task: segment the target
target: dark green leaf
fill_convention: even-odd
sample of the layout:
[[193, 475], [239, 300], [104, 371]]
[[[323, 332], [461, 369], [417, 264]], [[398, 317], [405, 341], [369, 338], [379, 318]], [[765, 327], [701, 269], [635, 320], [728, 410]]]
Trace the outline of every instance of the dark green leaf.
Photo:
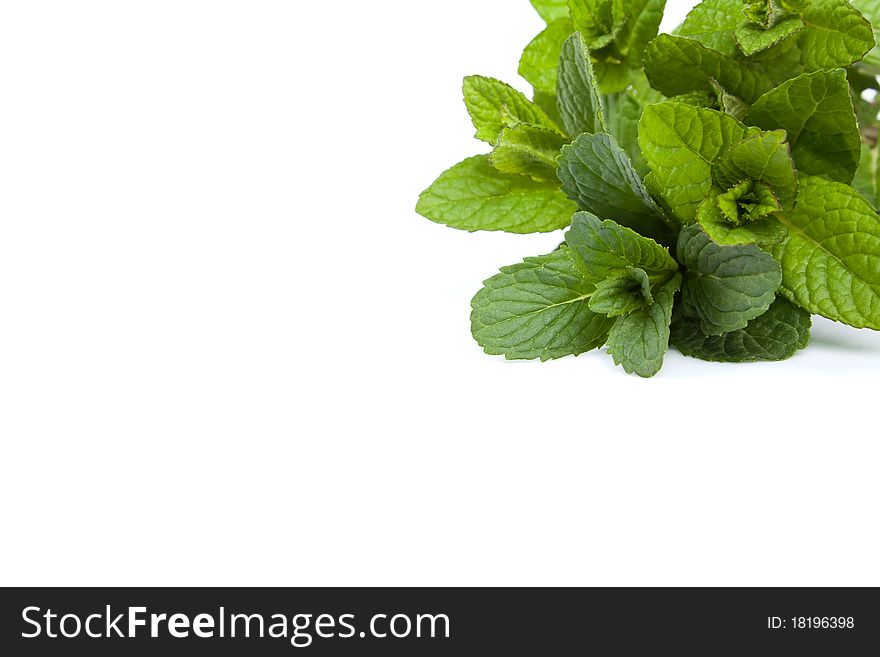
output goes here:
[[744, 362], [787, 360], [810, 343], [811, 315], [783, 298], [779, 298], [770, 307], [767, 312], [750, 322], [745, 328], [718, 336], [706, 336], [698, 319], [681, 317], [672, 324], [671, 344], [684, 355], [708, 361], [737, 363]]
[[782, 281], [780, 266], [772, 256], [754, 245], [722, 246], [713, 242], [700, 226], [696, 224], [681, 230], [678, 247], [678, 259], [687, 269], [683, 286], [683, 302], [688, 315], [699, 318], [704, 332], [708, 335], [717, 335], [745, 328], [750, 321], [763, 314], [773, 302]]

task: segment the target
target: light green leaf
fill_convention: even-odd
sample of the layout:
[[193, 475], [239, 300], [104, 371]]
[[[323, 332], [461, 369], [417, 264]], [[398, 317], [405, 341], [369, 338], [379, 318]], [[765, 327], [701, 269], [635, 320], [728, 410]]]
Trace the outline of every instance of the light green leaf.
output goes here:
[[736, 30], [744, 23], [743, 4], [742, 0], [704, 0], [691, 11], [677, 32], [681, 36], [694, 38], [705, 46], [719, 52], [728, 57], [733, 57], [738, 53], [734, 35]]
[[800, 174], [827, 176], [840, 182], [851, 182], [860, 159], [861, 140], [845, 70], [834, 70], [805, 74], [784, 83], [758, 100], [751, 108], [746, 118], [748, 123], [767, 129], [781, 128], [787, 131], [794, 160]]
[[677, 103], [666, 102], [646, 107], [639, 126], [639, 139], [644, 156], [652, 171], [650, 189], [660, 195], [671, 212], [684, 224], [693, 223], [698, 206], [706, 199], [713, 187], [712, 169], [731, 148], [747, 136], [760, 133], [757, 129], [749, 129], [731, 117], [718, 111]]
[[747, 103], [752, 103], [773, 87], [770, 78], [757, 67], [725, 56], [718, 52], [707, 48], [694, 39], [663, 34], [652, 41], [646, 50], [645, 61], [645, 72], [652, 85], [667, 96], [671, 97], [695, 91], [716, 92], [716, 86]]
[[558, 176], [564, 193], [582, 209], [604, 218], [609, 218], [642, 234], [663, 241], [669, 241], [671, 234], [626, 155], [617, 143], [607, 134], [583, 134], [570, 145], [564, 147], [559, 158]]
[[735, 33], [736, 41], [743, 53], [748, 56], [753, 56], [778, 44], [782, 41], [793, 37], [804, 30], [804, 24], [797, 16], [792, 16], [781, 21], [770, 29], [763, 29], [752, 24], [745, 25], [737, 29]]
[[766, 312], [774, 300], [782, 280], [780, 266], [772, 256], [754, 245], [722, 246], [714, 243], [698, 224], [681, 230], [678, 247], [678, 259], [687, 269], [683, 286], [683, 301], [687, 314], [700, 319], [703, 331], [708, 335], [717, 335], [745, 328], [750, 321]]
[[749, 59], [760, 67], [769, 76], [775, 86], [804, 73], [805, 69], [801, 61], [801, 52], [799, 46], [799, 36], [782, 40], [774, 46], [758, 53]]
[[518, 72], [525, 79], [537, 90], [555, 96], [557, 87], [558, 69], [562, 47], [573, 31], [573, 27], [568, 17], [551, 22], [524, 50], [519, 66]]
[[718, 336], [708, 336], [703, 333], [699, 320], [684, 316], [672, 324], [671, 344], [684, 355], [708, 361], [731, 363], [786, 360], [808, 345], [810, 340], [811, 318], [810, 314], [780, 297], [770, 307], [767, 312], [750, 322], [745, 328]]
[[559, 130], [542, 109], [529, 100], [520, 92], [508, 85], [495, 79], [481, 76], [470, 76], [464, 79], [463, 91], [466, 105], [477, 130], [476, 137], [494, 145], [503, 128], [520, 123], [524, 123], [554, 130]]
[[568, 134], [575, 137], [583, 133], [594, 133], [604, 131], [603, 106], [591, 60], [590, 53], [580, 34], [576, 33], [568, 38], [563, 46], [560, 60], [557, 92], [558, 108], [563, 121], [563, 125]]
[[773, 192], [784, 210], [791, 210], [794, 206], [797, 189], [797, 175], [784, 131], [772, 131], [754, 135], [733, 146], [729, 151], [722, 156], [713, 170], [714, 181], [723, 190], [729, 189], [741, 182], [747, 180], [765, 183]]
[[800, 181], [799, 202], [793, 212], [779, 217], [789, 230], [789, 238], [773, 249], [773, 254], [781, 264], [784, 275], [782, 292], [807, 311], [860, 328], [880, 329], [880, 217], [870, 204], [850, 186], [816, 177], [803, 177]]
[[568, 0], [530, 0], [532, 4], [540, 16], [548, 23], [549, 23], [561, 18], [567, 18], [569, 14]]
[[782, 209], [778, 199], [772, 188], [765, 183], [751, 180], [745, 180], [726, 191], [720, 194], [717, 199], [717, 205], [725, 219], [729, 222], [737, 225], [741, 225], [762, 220]]
[[649, 275], [643, 269], [631, 267], [602, 281], [596, 286], [596, 290], [590, 300], [590, 307], [594, 312], [611, 317], [617, 317], [634, 311], [652, 304], [654, 300], [651, 289], [652, 284]]
[[594, 69], [601, 93], [605, 95], [613, 94], [621, 92], [625, 90], [635, 83], [642, 74], [640, 71], [632, 68], [624, 62], [617, 61], [616, 59], [610, 58], [609, 59], [595, 62]]
[[662, 367], [665, 354], [668, 348], [674, 297], [681, 285], [681, 274], [676, 275], [658, 290], [653, 304], [617, 319], [608, 336], [608, 349], [616, 364], [622, 366], [629, 375], [634, 373], [646, 378], [656, 375]]
[[566, 233], [566, 242], [570, 248], [576, 265], [590, 278], [598, 281], [620, 273], [632, 267], [643, 269], [654, 282], [667, 280], [678, 268], [678, 263], [672, 258], [667, 249], [656, 242], [610, 220], [603, 221], [589, 212], [579, 212], [574, 216], [571, 229]]
[[601, 48], [608, 45], [614, 37], [615, 19], [613, 12], [613, 0], [569, 0], [569, 13], [575, 29], [581, 33], [586, 44], [591, 48]]
[[524, 176], [502, 174], [489, 164], [488, 156], [482, 155], [467, 159], [445, 172], [421, 195], [416, 210], [423, 216], [431, 220], [454, 228], [472, 231], [485, 230], [518, 233], [551, 232], [569, 225], [572, 215], [577, 209], [576, 205], [565, 197], [556, 184], [536, 182]]
[[697, 212], [697, 219], [699, 224], [712, 240], [719, 245], [728, 246], [744, 244], [756, 244], [760, 246], [768, 246], [779, 243], [787, 237], [787, 229], [774, 216], [755, 222], [738, 225], [731, 223], [722, 216], [716, 197], [710, 197], [703, 202]]
[[512, 127], [503, 129], [497, 144], [489, 159], [493, 167], [504, 173], [526, 175], [539, 182], [557, 181], [557, 158], [566, 140], [554, 131], [524, 124]]
[[871, 24], [846, 0], [812, 0], [803, 12], [801, 17], [806, 27], [799, 37], [799, 45], [802, 56], [802, 61], [807, 71], [817, 71], [823, 69], [848, 66], [862, 59], [875, 45], [874, 33]]
[[622, 3], [625, 12], [629, 15], [629, 19], [622, 28], [616, 39], [618, 49], [625, 58], [628, 66], [634, 69], [641, 69], [645, 50], [648, 44], [657, 36], [666, 4], [666, 0], [628, 0]]
[[483, 289], [473, 298], [471, 319], [473, 336], [487, 354], [505, 355], [509, 359], [535, 359], [548, 360], [587, 352], [604, 344], [613, 321], [591, 311], [588, 304], [596, 285], [584, 277], [573, 264], [566, 248], [549, 255], [527, 259], [521, 264], [503, 268], [499, 274], [485, 281]]

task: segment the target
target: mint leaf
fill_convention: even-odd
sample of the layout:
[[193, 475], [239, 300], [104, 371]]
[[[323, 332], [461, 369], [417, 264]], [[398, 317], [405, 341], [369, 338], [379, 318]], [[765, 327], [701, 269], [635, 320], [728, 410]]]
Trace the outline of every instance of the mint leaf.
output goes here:
[[654, 241], [639, 234], [610, 220], [603, 221], [589, 212], [579, 212], [573, 217], [571, 229], [566, 233], [566, 242], [570, 248], [576, 265], [591, 279], [600, 281], [620, 273], [632, 267], [643, 269], [653, 281], [666, 281], [678, 270], [678, 265], [666, 249]]
[[722, 190], [730, 189], [743, 181], [752, 181], [764, 183], [774, 194], [782, 210], [790, 210], [794, 207], [797, 189], [797, 175], [787, 141], [787, 134], [783, 131], [772, 131], [751, 136], [738, 143], [722, 156], [713, 170], [713, 176], [716, 183]]
[[570, 20], [566, 17], [552, 22], [526, 47], [520, 60], [518, 72], [525, 79], [538, 91], [555, 96], [557, 87], [558, 69], [562, 47], [574, 30]]
[[782, 209], [776, 194], [767, 184], [750, 180], [744, 180], [717, 197], [717, 205], [724, 219], [734, 225], [747, 225], [751, 222], [761, 221]]
[[736, 41], [743, 53], [748, 56], [753, 56], [778, 44], [782, 41], [791, 38], [804, 30], [804, 23], [794, 15], [781, 21], [774, 26], [768, 29], [761, 28], [754, 25], [746, 25], [737, 29], [735, 33]]
[[792, 149], [792, 154], [800, 174], [824, 175], [840, 182], [848, 183], [852, 181], [860, 159], [861, 140], [846, 74], [842, 69], [805, 74], [784, 83], [758, 100], [751, 108], [746, 118], [748, 123], [767, 129], [781, 128], [787, 131]]
[[788, 239], [773, 249], [773, 254], [781, 263], [784, 276], [782, 292], [807, 311], [860, 328], [880, 329], [880, 218], [871, 204], [849, 186], [816, 177], [803, 177], [800, 182], [799, 198], [796, 210], [779, 218], [789, 231]]
[[549, 232], [568, 226], [577, 207], [552, 183], [538, 183], [524, 176], [503, 174], [492, 167], [486, 155], [467, 159], [443, 173], [420, 197], [416, 210], [427, 219], [455, 228], [470, 231], [486, 230], [519, 233]]
[[524, 123], [553, 130], [559, 130], [542, 109], [529, 100], [520, 92], [508, 85], [495, 79], [481, 76], [470, 76], [464, 79], [463, 91], [466, 105], [476, 129], [476, 138], [494, 145], [503, 128], [520, 123]]
[[712, 240], [719, 245], [728, 246], [744, 244], [756, 244], [760, 246], [770, 246], [782, 242], [788, 235], [787, 229], [773, 216], [763, 220], [741, 225], [731, 222], [723, 216], [719, 205], [718, 198], [713, 196], [705, 200], [698, 209], [697, 216], [698, 223]]
[[568, 0], [530, 0], [532, 4], [538, 13], [545, 21], [549, 23], [561, 18], [567, 18], [569, 13]]
[[658, 290], [653, 304], [619, 318], [611, 329], [608, 338], [608, 349], [616, 364], [622, 366], [626, 372], [648, 378], [657, 374], [662, 367], [670, 338], [670, 325], [672, 314], [674, 297], [681, 285], [681, 274], [676, 275]]
[[488, 355], [503, 355], [509, 359], [539, 359], [543, 361], [587, 352], [604, 344], [613, 321], [590, 310], [588, 303], [596, 285], [584, 277], [574, 265], [565, 247], [549, 255], [527, 259], [521, 264], [502, 268], [501, 273], [485, 281], [483, 289], [473, 298], [471, 319], [473, 336]]
[[872, 26], [847, 0], [813, 0], [803, 11], [801, 17], [806, 28], [801, 34], [798, 44], [801, 52], [802, 61], [807, 71], [817, 71], [823, 69], [848, 66], [862, 59], [875, 45], [875, 41]]
[[614, 8], [612, 0], [569, 0], [569, 13], [575, 29], [582, 34], [585, 43], [591, 48], [599, 49], [608, 45], [616, 37]]
[[770, 307], [767, 312], [750, 322], [745, 328], [718, 336], [708, 336], [703, 333], [699, 320], [682, 316], [672, 324], [671, 345], [685, 355], [708, 361], [733, 363], [763, 361], [777, 361], [786, 360], [809, 344], [811, 323], [810, 314], [780, 297]]
[[631, 68], [624, 62], [610, 56], [604, 60], [594, 62], [594, 68], [601, 93], [606, 95], [618, 93], [624, 91], [639, 79], [641, 73]]
[[652, 285], [649, 275], [643, 269], [631, 267], [606, 279], [598, 284], [589, 304], [591, 309], [595, 312], [610, 317], [617, 317], [651, 305], [654, 301], [651, 289]]
[[718, 86], [729, 94], [747, 103], [752, 103], [774, 86], [768, 76], [756, 67], [725, 56], [721, 53], [707, 48], [696, 41], [688, 38], [662, 34], [652, 41], [646, 50], [645, 61], [645, 72], [652, 86], [670, 97], [697, 91], [714, 92]]
[[627, 156], [616, 142], [607, 134], [583, 134], [570, 145], [564, 147], [559, 158], [558, 176], [562, 183], [562, 191], [581, 208], [601, 217], [610, 218], [643, 234], [662, 241], [671, 239], [670, 231], [660, 216]]
[[759, 130], [749, 129], [731, 117], [721, 112], [678, 103], [667, 102], [646, 107], [639, 126], [639, 140], [643, 153], [652, 173], [650, 189], [661, 197], [672, 213], [684, 224], [693, 223], [697, 208], [706, 199], [713, 187], [712, 170], [728, 151], [747, 136], [758, 134]]
[[763, 314], [773, 302], [782, 281], [780, 266], [772, 256], [753, 245], [723, 246], [714, 243], [698, 224], [682, 229], [679, 239], [677, 258], [687, 269], [683, 286], [683, 302], [687, 314], [700, 319], [703, 332], [709, 335], [717, 335], [745, 328], [750, 321]]
[[493, 167], [504, 173], [526, 175], [539, 182], [555, 181], [557, 177], [557, 157], [566, 140], [554, 131], [524, 124], [503, 129], [496, 147], [488, 159]]
[[558, 107], [566, 132], [573, 137], [584, 133], [594, 133], [604, 131], [603, 106], [591, 60], [590, 53], [580, 34], [576, 33], [568, 38], [562, 48], [559, 66], [559, 73], [557, 91]]
[[619, 50], [624, 57], [628, 66], [634, 69], [641, 69], [646, 46], [657, 36], [667, 0], [628, 0], [624, 3], [620, 2], [629, 18], [621, 29], [616, 39]]
[[728, 57], [734, 57], [737, 53], [737, 46], [735, 40], [735, 32], [744, 22], [743, 4], [742, 0], [704, 0], [689, 13], [677, 33], [682, 36], [694, 38], [705, 46], [719, 52]]

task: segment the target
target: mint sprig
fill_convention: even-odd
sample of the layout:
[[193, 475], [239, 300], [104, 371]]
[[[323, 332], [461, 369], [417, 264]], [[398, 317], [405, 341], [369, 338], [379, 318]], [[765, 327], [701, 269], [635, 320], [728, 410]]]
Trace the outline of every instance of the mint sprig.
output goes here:
[[545, 232], [569, 228], [559, 250], [505, 268], [487, 280], [472, 301], [472, 334], [487, 353], [514, 359], [555, 359], [603, 347], [626, 372], [649, 378], [659, 372], [669, 345], [686, 355], [714, 362], [779, 361], [808, 346], [812, 313], [859, 328], [880, 330], [880, 120], [880, 104], [864, 90], [880, 91], [880, 60], [870, 19], [880, 19], [880, 5], [874, 0], [704, 0], [673, 35], [658, 35], [664, 0], [531, 0], [547, 26], [524, 50], [518, 72], [534, 87], [531, 98], [501, 81], [476, 75], [465, 79], [464, 98], [478, 137], [492, 152], [469, 158], [447, 170], [421, 196], [416, 210], [433, 221], [467, 231]]

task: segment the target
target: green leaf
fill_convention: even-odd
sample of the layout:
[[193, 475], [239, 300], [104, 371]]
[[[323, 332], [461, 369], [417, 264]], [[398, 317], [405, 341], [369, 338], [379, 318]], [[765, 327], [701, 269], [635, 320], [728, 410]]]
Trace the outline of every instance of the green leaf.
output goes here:
[[581, 208], [601, 217], [610, 218], [643, 234], [661, 241], [668, 241], [671, 237], [669, 228], [665, 224], [625, 153], [608, 134], [583, 134], [570, 145], [564, 147], [559, 158], [558, 176], [562, 183], [562, 191]]
[[562, 47], [573, 31], [573, 27], [568, 17], [551, 22], [524, 50], [519, 66], [518, 72], [525, 79], [537, 90], [555, 96], [557, 87], [558, 69]]
[[576, 33], [568, 38], [562, 48], [559, 66], [559, 74], [557, 91], [558, 107], [565, 129], [570, 136], [577, 136], [583, 133], [604, 132], [603, 105], [591, 60], [590, 53], [580, 34]]
[[779, 217], [789, 230], [789, 238], [773, 249], [773, 254], [781, 264], [784, 275], [782, 293], [808, 311], [859, 328], [880, 329], [880, 218], [870, 203], [849, 186], [815, 177], [803, 177], [800, 181], [799, 202], [793, 212]]
[[568, 0], [530, 0], [532, 4], [538, 13], [545, 21], [549, 23], [561, 18], [567, 18], [569, 14]]
[[713, 170], [714, 181], [722, 190], [729, 189], [743, 181], [759, 181], [766, 184], [773, 192], [784, 210], [791, 210], [794, 206], [797, 189], [797, 174], [784, 131], [772, 131], [751, 136], [738, 143], [722, 156]]
[[643, 269], [653, 281], [666, 281], [678, 268], [678, 263], [672, 258], [667, 249], [656, 242], [610, 220], [603, 221], [589, 212], [579, 212], [574, 216], [571, 228], [566, 234], [566, 242], [570, 248], [576, 264], [591, 279], [599, 281], [622, 272], [632, 267]]
[[597, 284], [596, 290], [590, 300], [590, 307], [594, 312], [611, 317], [617, 317], [634, 311], [652, 304], [654, 300], [651, 289], [652, 284], [649, 275], [643, 269], [631, 267], [612, 276]]
[[741, 225], [762, 220], [782, 209], [776, 194], [767, 184], [750, 180], [745, 180], [718, 196], [717, 204], [725, 220], [736, 225]]
[[840, 182], [851, 182], [859, 163], [861, 140], [846, 74], [842, 69], [805, 74], [784, 83], [758, 100], [751, 108], [746, 118], [747, 123], [767, 129], [781, 128], [787, 131], [794, 160], [800, 174], [827, 176]]
[[658, 290], [653, 304], [617, 319], [608, 336], [608, 349], [616, 364], [622, 366], [629, 375], [634, 373], [646, 378], [656, 375], [662, 367], [670, 338], [670, 325], [672, 314], [674, 297], [681, 285], [681, 274], [676, 275]]
[[701, 204], [697, 213], [697, 219], [699, 224], [712, 240], [719, 245], [728, 246], [744, 244], [756, 244], [760, 246], [769, 246], [780, 243], [787, 237], [787, 229], [774, 216], [755, 222], [739, 225], [730, 222], [722, 216], [716, 197], [710, 197]]
[[735, 33], [736, 41], [743, 53], [748, 56], [753, 56], [778, 44], [782, 41], [793, 37], [804, 30], [804, 23], [794, 15], [783, 20], [769, 29], [763, 29], [751, 24], [738, 28]]
[[823, 69], [848, 66], [862, 59], [875, 45], [874, 33], [871, 24], [846, 0], [813, 0], [804, 10], [801, 17], [806, 27], [799, 38], [799, 46], [803, 63], [807, 71], [817, 71]]
[[537, 359], [546, 360], [584, 353], [604, 344], [613, 321], [591, 311], [588, 304], [595, 287], [593, 282], [584, 278], [572, 262], [567, 249], [563, 248], [549, 255], [527, 259], [521, 264], [503, 268], [499, 274], [485, 281], [483, 289], [472, 299], [472, 335], [488, 355], [505, 355], [508, 359]]
[[612, 0], [569, 0], [569, 13], [575, 29], [581, 33], [586, 44], [593, 48], [601, 48], [608, 45], [614, 37], [615, 20]]
[[672, 213], [684, 224], [693, 223], [698, 206], [706, 199], [713, 187], [712, 169], [733, 146], [748, 136], [759, 133], [757, 129], [749, 129], [731, 117], [718, 111], [677, 103], [666, 102], [646, 107], [639, 126], [639, 139], [644, 156], [653, 173], [651, 189], [661, 196]]
[[529, 100], [520, 92], [508, 85], [495, 79], [481, 76], [470, 76], [464, 79], [463, 91], [466, 105], [477, 130], [476, 137], [494, 145], [503, 128], [520, 123], [524, 123], [553, 130], [559, 130], [542, 109]]
[[737, 46], [735, 40], [735, 32], [744, 22], [743, 5], [742, 0], [704, 0], [691, 11], [677, 32], [681, 36], [694, 38], [705, 46], [719, 52], [728, 57], [734, 57], [737, 53]]
[[666, 5], [666, 0], [628, 0], [623, 4], [625, 12], [629, 15], [629, 20], [625, 23], [617, 37], [616, 42], [619, 50], [624, 57], [628, 66], [634, 69], [641, 69], [645, 50], [648, 44], [657, 36]]
[[700, 319], [703, 332], [709, 335], [717, 335], [745, 328], [750, 321], [763, 314], [773, 302], [782, 281], [780, 266], [772, 256], [754, 245], [722, 246], [714, 243], [698, 224], [681, 230], [678, 247], [678, 259], [687, 269], [683, 286], [683, 301], [687, 314]]
[[566, 142], [557, 132], [524, 124], [503, 129], [497, 144], [489, 159], [493, 167], [504, 173], [526, 175], [539, 182], [555, 181], [557, 177], [557, 158], [561, 149]]
[[523, 176], [502, 174], [489, 164], [488, 156], [482, 155], [467, 159], [445, 172], [421, 195], [416, 210], [423, 216], [431, 220], [454, 228], [472, 231], [485, 230], [518, 233], [549, 232], [568, 226], [577, 207], [552, 183], [539, 183]]
[[[877, 36], [880, 31], [880, 0], [851, 0], [851, 4], [867, 19], [872, 23], [875, 35], [875, 40], [877, 40]], [[866, 56], [864, 62], [874, 69], [875, 73], [880, 72], [880, 45], [876, 45]]]
[[752, 103], [774, 86], [770, 78], [757, 67], [725, 56], [721, 53], [707, 48], [695, 40], [683, 37], [662, 34], [652, 41], [646, 50], [645, 61], [645, 72], [653, 87], [670, 97], [696, 91], [714, 92], [718, 87], [747, 103]]
[[602, 61], [598, 61], [594, 63], [594, 68], [601, 93], [605, 95], [614, 94], [624, 91], [637, 81], [642, 74], [625, 63], [612, 58]]
[[703, 333], [699, 320], [683, 316], [672, 324], [671, 344], [684, 355], [708, 361], [732, 363], [764, 361], [781, 361], [789, 358], [809, 344], [810, 338], [811, 318], [810, 314], [780, 297], [770, 307], [767, 312], [750, 322], [745, 328], [718, 336], [708, 336]]

